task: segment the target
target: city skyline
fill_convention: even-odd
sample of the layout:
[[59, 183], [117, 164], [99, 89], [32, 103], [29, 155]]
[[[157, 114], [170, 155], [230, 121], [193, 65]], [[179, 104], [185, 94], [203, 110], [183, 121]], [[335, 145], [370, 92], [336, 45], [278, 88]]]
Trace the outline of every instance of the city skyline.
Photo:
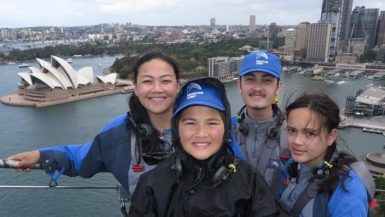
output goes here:
[[[39, 26], [75, 26], [94, 25], [102, 23], [129, 23], [141, 25], [155, 26], [190, 25], [209, 25], [210, 19], [214, 17], [217, 25], [248, 25], [249, 21], [250, 15], [256, 15], [256, 25], [267, 25], [274, 22], [280, 25], [297, 25], [301, 22], [305, 21], [313, 23], [320, 19], [322, 4], [322, 0], [301, 1], [297, 0], [239, 0], [235, 1], [229, 0], [114, 0], [69, 0], [55, 1], [39, 0], [35, 1], [17, 0], [11, 1], [0, 0], [0, 28], [17, 28]], [[353, 0], [353, 9], [357, 6], [364, 6], [367, 8], [378, 8], [382, 11], [385, 10], [385, 0]]]

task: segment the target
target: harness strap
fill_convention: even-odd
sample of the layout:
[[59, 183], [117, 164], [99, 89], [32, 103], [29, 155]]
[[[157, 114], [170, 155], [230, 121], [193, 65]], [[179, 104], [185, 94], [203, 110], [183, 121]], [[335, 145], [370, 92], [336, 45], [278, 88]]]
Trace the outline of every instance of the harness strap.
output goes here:
[[318, 185], [312, 180], [309, 180], [309, 182], [307, 186], [304, 191], [303, 191], [294, 205], [291, 211], [293, 217], [298, 217], [301, 213], [303, 209], [309, 201], [315, 198], [317, 194], [318, 189]]
[[330, 196], [328, 192], [321, 192], [316, 195], [313, 207], [313, 217], [330, 217], [328, 209], [329, 198]]

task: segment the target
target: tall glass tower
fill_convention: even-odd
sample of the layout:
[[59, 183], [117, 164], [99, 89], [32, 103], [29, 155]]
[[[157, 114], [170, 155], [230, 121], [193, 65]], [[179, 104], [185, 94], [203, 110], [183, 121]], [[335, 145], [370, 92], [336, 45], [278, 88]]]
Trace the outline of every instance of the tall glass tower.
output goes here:
[[350, 20], [353, 0], [323, 0], [320, 23], [330, 23], [332, 26], [330, 49], [330, 57], [333, 58], [336, 56], [338, 51], [344, 48], [349, 38]]

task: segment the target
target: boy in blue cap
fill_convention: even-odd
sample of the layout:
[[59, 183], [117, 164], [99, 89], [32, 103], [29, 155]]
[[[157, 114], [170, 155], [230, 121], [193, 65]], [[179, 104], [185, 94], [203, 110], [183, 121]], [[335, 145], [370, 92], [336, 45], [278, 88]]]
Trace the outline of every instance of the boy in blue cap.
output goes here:
[[245, 56], [240, 66], [240, 77], [237, 84], [241, 95], [245, 104], [232, 120], [233, 124], [233, 132], [242, 151], [244, 157], [252, 166], [256, 167], [277, 196], [284, 190], [284, 176], [283, 174], [284, 168], [282, 160], [288, 158], [286, 135], [283, 125], [284, 117], [278, 106], [274, 102], [277, 97], [281, 87], [280, 81], [281, 69], [281, 62], [278, 57], [266, 51], [256, 51]]
[[180, 217], [187, 216], [287, 216], [283, 210], [261, 175], [250, 165], [246, 161], [237, 159], [230, 148], [231, 139], [231, 113], [224, 86], [220, 81], [214, 78], [203, 78], [187, 82], [184, 86], [177, 97], [173, 111], [173, 129], [177, 132], [173, 133], [173, 145], [176, 151], [172, 156], [161, 163], [153, 170], [141, 176], [137, 187], [133, 195], [129, 216], [176, 216]]

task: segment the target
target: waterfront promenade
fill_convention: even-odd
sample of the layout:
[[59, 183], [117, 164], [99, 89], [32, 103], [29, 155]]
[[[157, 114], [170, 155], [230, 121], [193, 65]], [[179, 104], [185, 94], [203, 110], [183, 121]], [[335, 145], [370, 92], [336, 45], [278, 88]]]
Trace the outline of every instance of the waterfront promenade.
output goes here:
[[358, 118], [354, 117], [348, 117], [344, 115], [341, 115], [341, 121], [342, 119], [340, 126], [342, 128], [347, 127], [351, 127], [362, 128], [363, 131], [368, 132], [378, 133], [384, 135], [385, 137], [385, 116], [362, 117]]

